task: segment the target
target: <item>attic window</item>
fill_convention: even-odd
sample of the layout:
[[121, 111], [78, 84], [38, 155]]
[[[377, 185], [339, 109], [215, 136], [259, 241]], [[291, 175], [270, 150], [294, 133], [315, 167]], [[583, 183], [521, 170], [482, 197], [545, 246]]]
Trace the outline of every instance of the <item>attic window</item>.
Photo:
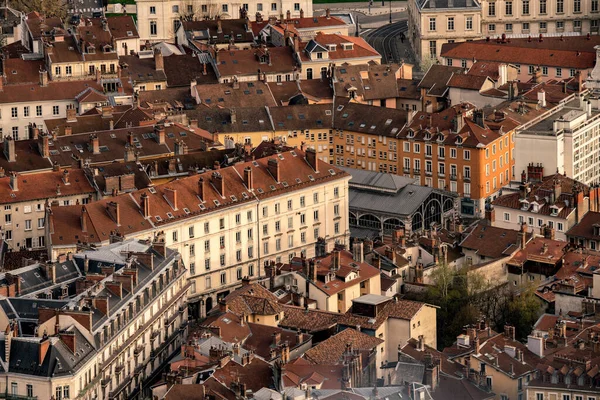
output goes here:
[[248, 199], [249, 197], [247, 193], [243, 192], [242, 195], [243, 199]]
[[256, 92], [256, 94], [263, 94], [263, 90], [261, 89], [257, 89]]
[[217, 207], [221, 205], [219, 201], [217, 200], [213, 200], [214, 203]]
[[325, 115], [331, 116], [330, 115], [332, 114], [331, 110], [325, 110]]
[[335, 175], [336, 174], [334, 170], [333, 169], [329, 169], [328, 171], [331, 175]]
[[392, 128], [391, 132], [392, 134], [396, 134], [398, 132], [398, 128]]
[[273, 191], [277, 189], [276, 188], [274, 185], [270, 185], [270, 189]]
[[199, 204], [200, 211], [201, 210], [205, 210], [206, 208], [204, 204]]
[[169, 219], [173, 219], [174, 217], [172, 213], [171, 212], [167, 212], [167, 216]]
[[61, 146], [61, 150], [64, 152], [67, 152], [71, 150], [69, 146]]
[[298, 156], [297, 155], [294, 151], [290, 151], [290, 154], [294, 157]]
[[283, 181], [284, 182], [281, 182], [283, 187], [288, 187], [289, 186], [287, 182]]
[[230, 197], [233, 202], [236, 202], [237, 201], [237, 197], [235, 195], [231, 195]]
[[258, 188], [257, 190], [259, 194], [263, 194], [264, 192], [265, 191], [261, 188]]
[[279, 154], [277, 155], [280, 160], [284, 160], [284, 158], [282, 154]]
[[107, 146], [100, 146], [99, 148], [100, 152], [107, 152], [109, 151], [109, 147]]
[[252, 164], [254, 167], [258, 167], [259, 165], [257, 161], [253, 161]]
[[391, 124], [392, 123], [392, 119], [387, 119], [385, 123], [386, 126]]
[[339, 105], [341, 106], [338, 106], [336, 110], [338, 111], [338, 112], [343, 110], [344, 106], [343, 105]]
[[312, 175], [308, 175], [309, 180], [311, 181], [315, 181], [315, 179]]
[[187, 208], [183, 208], [184, 213], [186, 214], [190, 214], [190, 210]]
[[463, 143], [463, 138], [459, 136], [458, 138], [457, 136], [456, 144], [459, 145]]
[[153, 187], [149, 187], [149, 192], [153, 194], [156, 194], [156, 189]]
[[143, 134], [142, 135], [143, 139], [149, 139], [153, 136], [151, 134], [145, 133]]
[[128, 37], [132, 37], [133, 36], [133, 32], [131, 31], [127, 31], [126, 33]]
[[159, 222], [163, 221], [161, 220], [163, 219], [159, 216], [155, 216], [155, 219]]
[[300, 184], [301, 183], [301, 179], [299, 178], [294, 179], [296, 180], [296, 183]]

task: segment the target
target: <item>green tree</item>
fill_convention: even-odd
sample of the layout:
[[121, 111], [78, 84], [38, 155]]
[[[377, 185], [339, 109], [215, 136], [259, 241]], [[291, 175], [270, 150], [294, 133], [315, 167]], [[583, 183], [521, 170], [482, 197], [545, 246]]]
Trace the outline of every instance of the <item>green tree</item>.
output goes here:
[[14, 8], [25, 13], [36, 11], [47, 17], [57, 17], [63, 19], [67, 17], [67, 10], [66, 3], [62, 0], [11, 0], [10, 5]]

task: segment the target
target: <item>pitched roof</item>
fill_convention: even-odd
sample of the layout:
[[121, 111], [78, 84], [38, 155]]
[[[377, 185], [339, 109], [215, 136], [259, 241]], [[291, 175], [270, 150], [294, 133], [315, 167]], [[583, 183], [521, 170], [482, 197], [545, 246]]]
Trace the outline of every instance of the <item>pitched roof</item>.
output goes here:
[[[226, 77], [251, 75], [256, 76], [258, 68], [263, 73], [269, 74], [274, 73], [291, 74], [295, 71], [296, 63], [293, 53], [293, 49], [287, 45], [283, 47], [274, 47], [253, 49], [235, 50], [218, 50], [216, 57], [216, 64], [220, 77]], [[271, 62], [260, 62], [260, 56], [268, 57]]]
[[[371, 329], [377, 329], [390, 318], [398, 319], [411, 320], [426, 304], [424, 303], [406, 300], [389, 298], [382, 307], [378, 309], [376, 317], [367, 317], [354, 312], [354, 305], [344, 314], [340, 318], [338, 324], [353, 327], [359, 324], [362, 328]], [[354, 303], [360, 301], [360, 297], [352, 302]]]
[[341, 362], [342, 356], [347, 349], [348, 343], [351, 343], [353, 350], [366, 350], [370, 351], [376, 348], [380, 344], [384, 342], [383, 340], [366, 334], [351, 328], [347, 328], [333, 336], [319, 343], [304, 353], [304, 358], [312, 363], [320, 365], [335, 365]]
[[514, 230], [490, 226], [483, 222], [479, 222], [476, 226], [460, 244], [462, 248], [476, 251], [479, 256], [494, 259], [507, 256], [518, 249], [519, 245], [519, 232]]
[[600, 227], [600, 212], [593, 212], [591, 211], [586, 213], [580, 221], [567, 231], [566, 235], [569, 237], [584, 238], [592, 240], [596, 240], [599, 238], [597, 232], [597, 228]]
[[[319, 31], [316, 36], [307, 43], [300, 43], [300, 50], [299, 55], [302, 62], [307, 62], [311, 61], [306, 52], [320, 51], [321, 52], [328, 52], [330, 60], [337, 60], [361, 58], [371, 58], [380, 60], [381, 56], [377, 51], [362, 38], [336, 34], [327, 34]], [[350, 43], [353, 45], [351, 50], [343, 47], [344, 43]], [[327, 49], [327, 45], [336, 45], [335, 51], [331, 51]]]
[[418, 86], [421, 89], [427, 89], [427, 94], [433, 96], [440, 97], [446, 94], [448, 86], [447, 87], [448, 82], [453, 75], [453, 74], [462, 72], [462, 68], [458, 67], [453, 67], [440, 64], [434, 64], [428, 69]]

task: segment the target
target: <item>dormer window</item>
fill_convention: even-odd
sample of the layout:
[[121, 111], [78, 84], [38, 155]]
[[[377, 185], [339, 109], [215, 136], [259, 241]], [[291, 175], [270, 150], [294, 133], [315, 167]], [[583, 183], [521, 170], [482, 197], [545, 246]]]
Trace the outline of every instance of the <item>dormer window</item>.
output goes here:
[[353, 43], [345, 43], [342, 45], [344, 50], [353, 50]]
[[89, 45], [87, 48], [87, 53], [90, 54], [95, 54], [95, 47], [93, 45]]
[[327, 47], [328, 51], [336, 51], [336, 45], [334, 44], [328, 44]]
[[536, 202], [534, 202], [530, 205], [532, 205], [532, 209], [531, 211], [535, 213], [539, 212], [539, 204]]
[[323, 54], [322, 52], [318, 52], [316, 53], [317, 59], [321, 59], [323, 58]]
[[559, 210], [557, 206], [554, 205], [550, 207], [551, 215], [553, 216], [557, 216], [559, 212]]
[[443, 142], [445, 139], [444, 135], [440, 133], [438, 136], [438, 140], [439, 142]]
[[526, 200], [521, 200], [521, 210], [525, 211], [529, 210], [529, 202]]
[[424, 140], [428, 141], [431, 140], [431, 134], [428, 132], [426, 132], [424, 136]]
[[593, 224], [593, 232], [594, 236], [600, 236], [600, 224]]
[[463, 138], [459, 136], [458, 136], [456, 140], [456, 144], [459, 145], [461, 145], [463, 142]]
[[407, 135], [408, 138], [414, 138], [414, 131], [411, 129], [409, 129]]

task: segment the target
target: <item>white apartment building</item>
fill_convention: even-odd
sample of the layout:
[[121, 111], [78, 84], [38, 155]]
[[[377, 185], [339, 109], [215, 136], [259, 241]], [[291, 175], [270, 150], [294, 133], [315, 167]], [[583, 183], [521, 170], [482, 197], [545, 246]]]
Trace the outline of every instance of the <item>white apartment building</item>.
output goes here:
[[282, 18], [289, 10], [292, 18], [299, 18], [302, 10], [304, 17], [312, 17], [313, 13], [312, 0], [273, 0], [266, 2], [259, 0], [246, 3], [228, 2], [215, 2], [211, 0], [136, 0], [138, 29], [141, 41], [157, 42], [162, 41], [173, 41], [181, 18], [188, 18], [203, 19], [207, 17], [213, 19], [218, 16], [224, 19], [238, 19], [243, 17], [241, 9], [245, 9], [250, 19], [254, 20], [258, 12], [265, 18], [272, 17]]
[[440, 56], [440, 52], [443, 44], [478, 39], [482, 37], [481, 26], [481, 7], [478, 0], [408, 0], [408, 31], [407, 36], [415, 53], [417, 59], [425, 59], [429, 57], [436, 59]]
[[[76, 207], [61, 207], [48, 209], [47, 240], [50, 258], [55, 260], [58, 255], [76, 251], [78, 242], [83, 241], [102, 245], [121, 238], [149, 239], [162, 232], [165, 236], [167, 246], [181, 252], [184, 263], [189, 266], [191, 311], [194, 317], [202, 316], [233, 289], [241, 284], [242, 278], [254, 279], [264, 276], [263, 267], [268, 262], [287, 262], [294, 256], [314, 257], [317, 239], [324, 238], [326, 251], [332, 249], [335, 243], [347, 243], [349, 235], [348, 217], [348, 183], [350, 175], [317, 159], [315, 151], [309, 148], [305, 153], [299, 150], [283, 153], [268, 159], [262, 159], [204, 173], [136, 192]], [[79, 221], [79, 226], [65, 226], [57, 221]]]
[[1, 288], [9, 297], [3, 297], [0, 311], [1, 343], [7, 350], [2, 356], [3, 369], [0, 375], [0, 391], [8, 394], [5, 398], [62, 400], [78, 398], [82, 400], [144, 398], [150, 393], [149, 385], [187, 338], [187, 315], [186, 298], [189, 286], [186, 280], [187, 272], [182, 263], [179, 254], [165, 248], [164, 243], [129, 240], [76, 255], [61, 256], [53, 263], [35, 264], [3, 274]]
[[[542, 164], [545, 170], [549, 172], [558, 172], [585, 184], [590, 185], [600, 183], [600, 163], [597, 156], [600, 146], [600, 97], [584, 92], [566, 98], [556, 107], [523, 125], [519, 128], [515, 137], [515, 172], [517, 176], [527, 169], [529, 163]], [[541, 91], [539, 102], [545, 103], [544, 93]]]
[[557, 35], [575, 32], [598, 32], [600, 17], [599, 0], [481, 0], [482, 21], [482, 35], [494, 37], [504, 34], [508, 36], [530, 35], [535, 36], [541, 35]]

